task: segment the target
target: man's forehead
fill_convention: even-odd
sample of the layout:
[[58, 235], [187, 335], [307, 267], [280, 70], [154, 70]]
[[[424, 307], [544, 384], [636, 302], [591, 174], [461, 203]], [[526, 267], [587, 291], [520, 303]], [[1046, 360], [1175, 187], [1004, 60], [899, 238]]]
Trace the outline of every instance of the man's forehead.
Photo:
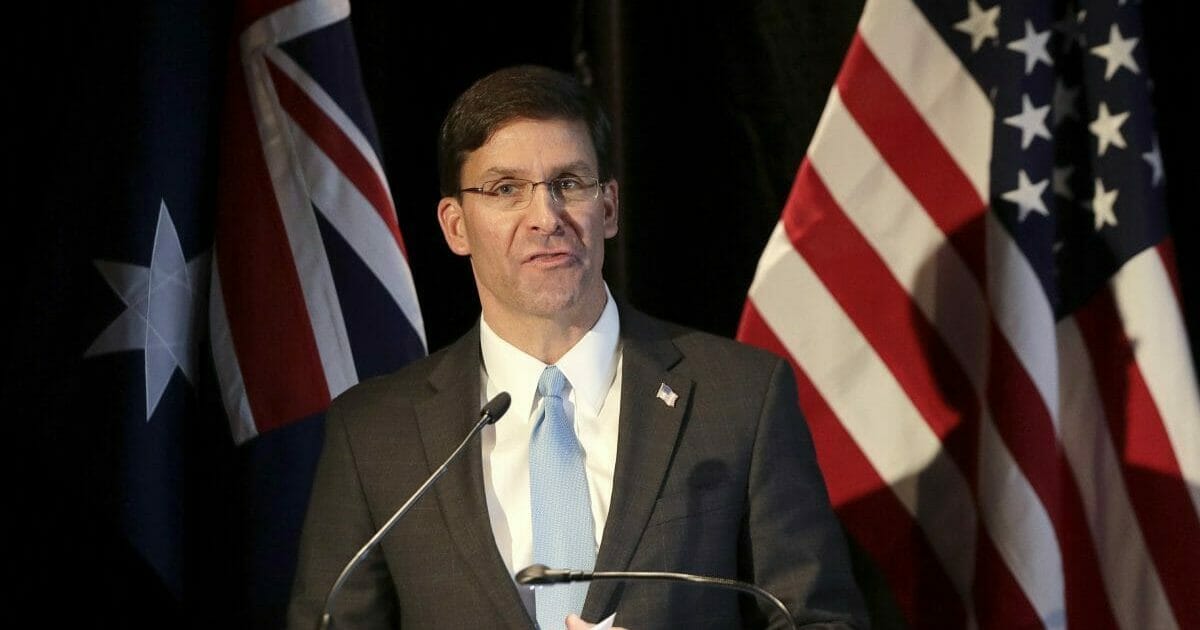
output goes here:
[[464, 162], [464, 171], [493, 172], [500, 174], [515, 174], [519, 171], [532, 167], [574, 171], [584, 169], [595, 172], [597, 161], [596, 153], [586, 125], [583, 121], [566, 119], [540, 119], [518, 118], [499, 124], [480, 148], [468, 153]]

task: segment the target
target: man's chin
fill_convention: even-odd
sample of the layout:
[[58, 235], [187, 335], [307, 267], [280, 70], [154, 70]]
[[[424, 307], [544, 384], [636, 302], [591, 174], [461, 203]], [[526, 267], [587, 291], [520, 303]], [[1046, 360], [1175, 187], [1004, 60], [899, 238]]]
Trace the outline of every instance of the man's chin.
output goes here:
[[602, 307], [605, 302], [605, 294], [602, 287], [598, 291], [594, 291], [595, 295], [590, 300], [588, 293], [578, 286], [562, 287], [548, 287], [544, 286], [527, 293], [523, 302], [527, 312], [536, 316], [551, 319], [575, 316], [588, 317], [599, 313], [585, 313], [580, 310], [590, 310], [595, 306]]
[[570, 313], [578, 304], [578, 294], [573, 292], [564, 292], [552, 294], [542, 293], [532, 296], [525, 300], [525, 310], [529, 313], [539, 317], [550, 318], [557, 318]]

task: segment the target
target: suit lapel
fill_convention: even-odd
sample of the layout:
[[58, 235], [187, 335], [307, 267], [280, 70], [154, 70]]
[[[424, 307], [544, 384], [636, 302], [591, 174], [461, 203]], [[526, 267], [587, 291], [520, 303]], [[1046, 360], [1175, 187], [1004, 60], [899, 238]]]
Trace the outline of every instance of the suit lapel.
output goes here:
[[[618, 445], [612, 498], [604, 532], [595, 567], [595, 571], [618, 571], [627, 569], [652, 511], [671, 461], [677, 437], [689, 405], [693, 381], [668, 371], [682, 358], [678, 350], [657, 324], [627, 307], [621, 309], [623, 366]], [[584, 609], [584, 618], [594, 620], [611, 608], [617, 589], [617, 582], [598, 581], [591, 584]], [[666, 385], [679, 396], [672, 407], [656, 396], [661, 385]]]
[[[460, 458], [435, 485], [434, 489], [452, 539], [465, 562], [502, 615], [503, 625], [528, 628], [531, 623], [495, 544], [488, 513], [483, 479], [481, 450], [477, 436], [466, 448]], [[477, 326], [453, 345], [429, 379], [436, 391], [433, 396], [417, 405], [416, 413], [427, 460], [431, 467], [439, 466], [459, 444], [478, 419], [480, 392], [479, 334]]]

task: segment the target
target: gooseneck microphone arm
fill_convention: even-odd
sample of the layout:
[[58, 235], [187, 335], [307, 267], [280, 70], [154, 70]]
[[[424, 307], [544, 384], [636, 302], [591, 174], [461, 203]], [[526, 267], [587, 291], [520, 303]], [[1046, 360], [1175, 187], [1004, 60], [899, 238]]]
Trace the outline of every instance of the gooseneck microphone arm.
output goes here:
[[343, 569], [331, 588], [325, 600], [323, 611], [317, 627], [321, 630], [326, 630], [331, 626], [333, 601], [345, 582], [366, 556], [393, 527], [446, 471], [451, 463], [455, 461], [467, 445], [486, 425], [493, 424], [502, 417], [510, 405], [511, 397], [507, 392], [501, 392], [482, 407], [479, 420], [459, 445], [444, 462], [361, 548]]
[[720, 588], [727, 588], [754, 595], [769, 602], [783, 614], [791, 628], [798, 629], [796, 622], [787, 607], [776, 596], [762, 588], [750, 583], [723, 578], [671, 572], [615, 571], [603, 571], [593, 572], [552, 569], [540, 564], [536, 564], [525, 568], [516, 574], [515, 579], [519, 584], [533, 586], [600, 580], [614, 580], [623, 581], [632, 580], [682, 582]]

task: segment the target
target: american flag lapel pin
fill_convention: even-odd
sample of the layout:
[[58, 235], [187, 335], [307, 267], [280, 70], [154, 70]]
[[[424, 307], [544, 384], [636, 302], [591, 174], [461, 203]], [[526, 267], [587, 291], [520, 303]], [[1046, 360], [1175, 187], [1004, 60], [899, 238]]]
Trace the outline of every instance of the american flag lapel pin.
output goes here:
[[678, 394], [673, 391], [667, 384], [663, 383], [659, 387], [656, 397], [664, 402], [669, 407], [674, 408], [678, 399]]

